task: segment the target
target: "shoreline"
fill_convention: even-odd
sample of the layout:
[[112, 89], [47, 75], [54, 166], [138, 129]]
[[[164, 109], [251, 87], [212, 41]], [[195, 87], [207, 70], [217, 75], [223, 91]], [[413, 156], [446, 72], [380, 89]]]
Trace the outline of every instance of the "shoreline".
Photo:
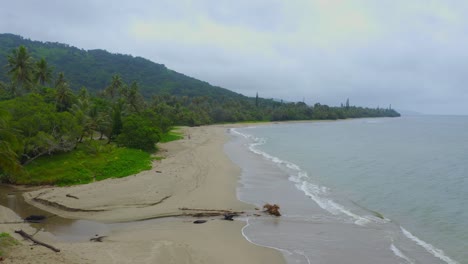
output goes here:
[[[348, 262], [353, 263], [397, 263], [402, 261], [413, 264], [412, 259], [426, 263], [437, 263], [441, 260], [447, 263], [458, 263], [449, 257], [440, 249], [408, 233], [395, 221], [388, 219], [381, 221], [374, 211], [350, 203], [345, 198], [327, 193], [321, 195], [322, 185], [308, 176], [314, 170], [305, 165], [304, 160], [296, 159], [290, 150], [283, 147], [290, 142], [277, 140], [291, 133], [291, 129], [279, 133], [273, 126], [256, 132], [242, 129], [236, 132], [240, 135], [236, 142], [228, 143], [233, 161], [244, 169], [242, 179], [244, 186], [239, 188], [241, 200], [246, 202], [271, 201], [281, 204], [283, 217], [277, 222], [270, 219], [248, 219], [253, 224], [251, 229], [248, 225], [244, 228], [255, 243], [282, 249], [286, 251], [285, 258], [292, 263], [308, 263], [312, 261], [336, 263]], [[274, 142], [262, 149], [258, 147], [268, 141]], [[294, 151], [301, 153], [301, 148], [294, 144]], [[306, 140], [302, 137], [297, 142], [302, 145]], [[282, 195], [273, 195], [271, 189]], [[300, 262], [301, 255], [308, 259]], [[248, 150], [240, 145], [249, 145]], [[291, 259], [296, 254], [297, 259]], [[299, 126], [293, 129], [299, 130]]]
[[[231, 127], [246, 126], [253, 124], [235, 125], [219, 125], [189, 128], [183, 128], [185, 139], [159, 145], [166, 158], [161, 161], [154, 161], [152, 169], [135, 175], [117, 179], [110, 179], [85, 185], [66, 187], [49, 187], [23, 194], [27, 202], [42, 209], [66, 218], [91, 220], [110, 223], [132, 221], [177, 213], [183, 208], [209, 209], [243, 211], [253, 211], [255, 207], [237, 199], [236, 193], [240, 177], [240, 168], [230, 161], [223, 149], [224, 144], [229, 140], [225, 130]], [[283, 255], [278, 251], [251, 243], [243, 236], [242, 231], [247, 222], [214, 220], [208, 216], [208, 222], [201, 225], [194, 225], [190, 219], [178, 218], [169, 218], [137, 224], [130, 224], [117, 230], [112, 230], [103, 243], [83, 242], [70, 243], [58, 241], [52, 235], [45, 232], [39, 232], [36, 237], [41, 238], [63, 249], [61, 253], [55, 254], [34, 246], [34, 252], [40, 252], [40, 258], [24, 249], [28, 246], [16, 247], [4, 263], [42, 259], [47, 263], [112, 263], [118, 259], [120, 263], [148, 263], [156, 261], [163, 263], [266, 263], [286, 263]], [[16, 225], [0, 225], [0, 232], [8, 231], [11, 235], [13, 229], [21, 228], [32, 232], [25, 223]], [[13, 217], [10, 212], [1, 214], [9, 220]], [[80, 199], [71, 199], [66, 195], [72, 195]]]

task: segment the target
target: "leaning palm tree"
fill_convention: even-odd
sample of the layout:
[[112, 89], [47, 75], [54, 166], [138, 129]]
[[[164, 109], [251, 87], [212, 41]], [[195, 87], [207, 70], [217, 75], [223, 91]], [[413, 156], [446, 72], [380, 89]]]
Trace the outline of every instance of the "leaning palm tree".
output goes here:
[[43, 86], [47, 83], [51, 83], [50, 82], [52, 78], [52, 69], [44, 58], [43, 57], [40, 61], [36, 62], [35, 66], [36, 66], [34, 74], [34, 78], [35, 82]]
[[12, 82], [15, 87], [13, 90], [13, 96], [16, 96], [22, 89], [29, 90], [32, 88], [32, 80], [34, 68], [34, 64], [33, 60], [25, 46], [21, 46], [12, 51], [12, 52], [8, 57], [7, 70]]

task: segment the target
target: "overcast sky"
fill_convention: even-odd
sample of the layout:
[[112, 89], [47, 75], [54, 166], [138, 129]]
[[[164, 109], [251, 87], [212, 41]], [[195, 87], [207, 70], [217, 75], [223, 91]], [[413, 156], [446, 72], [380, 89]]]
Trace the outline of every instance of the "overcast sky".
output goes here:
[[349, 97], [351, 104], [386, 108], [390, 103], [395, 108], [429, 113], [450, 114], [468, 114], [468, 1], [460, 0], [233, 0], [112, 0], [84, 0], [76, 1], [54, 0], [3, 0], [0, 11], [0, 32], [18, 34], [34, 40], [60, 42], [86, 49], [105, 49], [112, 52], [144, 57], [177, 71], [249, 96], [254, 96], [257, 91], [261, 97], [300, 101], [312, 104], [318, 102], [337, 106]]

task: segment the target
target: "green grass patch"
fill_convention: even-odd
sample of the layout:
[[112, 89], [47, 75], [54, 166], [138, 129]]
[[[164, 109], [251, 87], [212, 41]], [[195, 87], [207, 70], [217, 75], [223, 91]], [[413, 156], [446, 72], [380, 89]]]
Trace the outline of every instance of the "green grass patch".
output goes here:
[[154, 160], [160, 161], [161, 160], [165, 159], [165, 157], [161, 156], [154, 156], [153, 159]]
[[159, 142], [164, 143], [177, 140], [183, 139], [184, 137], [183, 133], [178, 131], [179, 129], [181, 129], [176, 127], [167, 133], [162, 135]]
[[2, 232], [1, 234], [0, 232], [0, 257], [4, 257], [7, 251], [7, 248], [16, 245], [20, 244], [19, 243], [17, 240], [12, 237], [7, 233]]
[[111, 144], [103, 144], [99, 141], [80, 144], [77, 149], [71, 152], [42, 157], [25, 167], [27, 175], [20, 176], [14, 180], [17, 184], [40, 185], [49, 184], [62, 186], [69, 185], [83, 184], [110, 178], [119, 178], [135, 174], [142, 171], [151, 169], [151, 161], [153, 159], [149, 153], [140, 150], [118, 147]]

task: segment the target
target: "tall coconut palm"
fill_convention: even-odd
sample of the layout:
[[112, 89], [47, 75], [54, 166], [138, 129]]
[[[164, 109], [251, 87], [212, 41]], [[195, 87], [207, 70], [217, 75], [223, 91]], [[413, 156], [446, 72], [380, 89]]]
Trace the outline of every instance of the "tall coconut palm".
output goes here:
[[55, 83], [56, 95], [56, 106], [58, 111], [62, 111], [67, 110], [70, 106], [71, 108], [73, 97], [73, 93], [69, 86], [67, 81], [66, 80], [63, 72], [60, 72], [57, 79]]
[[112, 99], [118, 95], [118, 93], [121, 93], [122, 88], [124, 84], [122, 78], [121, 79], [120, 75], [117, 74], [113, 76], [112, 77], [111, 83], [105, 90], [105, 94], [109, 96]]
[[33, 60], [25, 46], [21, 46], [12, 51], [12, 52], [8, 57], [8, 61], [7, 65], [8, 73], [14, 86], [12, 90], [13, 96], [16, 96], [22, 89], [29, 90], [32, 88], [32, 80], [34, 69], [34, 64]]
[[43, 86], [47, 83], [51, 83], [50, 82], [52, 78], [52, 69], [44, 58], [40, 59], [42, 60], [36, 62], [35, 66], [34, 78], [35, 82]]
[[133, 82], [130, 87], [130, 89], [128, 89], [125, 95], [127, 103], [131, 106], [132, 110], [136, 112], [136, 113], [140, 113], [139, 109], [144, 105], [144, 101], [140, 93], [139, 92], [138, 84], [135, 82]]

